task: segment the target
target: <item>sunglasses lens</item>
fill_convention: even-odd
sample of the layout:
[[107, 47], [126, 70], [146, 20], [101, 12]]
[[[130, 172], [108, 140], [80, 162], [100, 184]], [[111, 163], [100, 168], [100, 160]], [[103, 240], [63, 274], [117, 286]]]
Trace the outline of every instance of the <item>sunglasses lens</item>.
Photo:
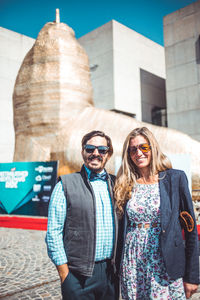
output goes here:
[[137, 151], [137, 147], [130, 147], [129, 149], [130, 153], [135, 154]]
[[143, 144], [139, 146], [139, 148], [141, 151], [145, 153], [149, 151], [150, 149], [150, 145], [148, 144]]
[[89, 153], [93, 153], [96, 147], [92, 145], [85, 145], [84, 147], [86, 152]]
[[106, 154], [107, 153], [109, 148], [105, 146], [98, 146], [100, 147], [96, 147], [98, 148], [98, 152], [101, 154]]

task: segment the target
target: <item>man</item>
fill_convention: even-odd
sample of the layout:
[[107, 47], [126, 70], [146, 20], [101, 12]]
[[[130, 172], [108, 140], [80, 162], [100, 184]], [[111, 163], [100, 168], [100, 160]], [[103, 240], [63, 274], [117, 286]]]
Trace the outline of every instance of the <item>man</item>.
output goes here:
[[84, 163], [80, 172], [61, 176], [61, 181], [58, 182], [53, 191], [49, 207], [48, 224], [48, 228], [46, 238], [47, 247], [49, 256], [56, 266], [61, 280], [61, 285], [62, 295], [64, 300], [110, 300], [118, 299], [118, 280], [114, 273], [114, 263], [116, 250], [117, 232], [117, 218], [114, 208], [114, 202], [112, 189], [114, 184], [114, 176], [107, 174], [104, 168], [105, 164], [113, 154], [113, 149], [111, 139], [101, 131], [92, 131], [84, 136], [82, 140], [82, 155]]

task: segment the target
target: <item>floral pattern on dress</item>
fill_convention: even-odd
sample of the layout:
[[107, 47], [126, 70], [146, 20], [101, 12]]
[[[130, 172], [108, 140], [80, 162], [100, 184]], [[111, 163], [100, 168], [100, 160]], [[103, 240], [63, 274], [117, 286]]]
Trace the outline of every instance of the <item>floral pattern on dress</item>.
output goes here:
[[[134, 300], [147, 300], [151, 299], [168, 300], [186, 300], [185, 296], [182, 278], [175, 280], [171, 280], [166, 272], [166, 271], [163, 259], [161, 255], [160, 242], [159, 244], [161, 230], [160, 219], [160, 196], [158, 183], [154, 184], [136, 184], [132, 193], [132, 197], [127, 204], [127, 211], [128, 223], [121, 270], [121, 293], [123, 299]], [[139, 228], [133, 224], [137, 224], [138, 223], [150, 223], [150, 228]]]

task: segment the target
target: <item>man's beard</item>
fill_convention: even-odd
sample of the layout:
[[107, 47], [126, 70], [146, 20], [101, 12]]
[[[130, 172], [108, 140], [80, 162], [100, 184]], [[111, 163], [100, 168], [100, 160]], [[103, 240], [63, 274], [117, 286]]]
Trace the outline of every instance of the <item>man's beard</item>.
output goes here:
[[[107, 159], [106, 159], [103, 164], [102, 163], [100, 167], [95, 166], [97, 167], [93, 166], [95, 167], [91, 166], [88, 166], [88, 167], [90, 170], [98, 173], [99, 171], [100, 173], [101, 169], [102, 171], [107, 161]], [[94, 159], [96, 159], [101, 162], [103, 162], [103, 160], [102, 156], [98, 155], [92, 155], [90, 156], [86, 159], [90, 162]]]

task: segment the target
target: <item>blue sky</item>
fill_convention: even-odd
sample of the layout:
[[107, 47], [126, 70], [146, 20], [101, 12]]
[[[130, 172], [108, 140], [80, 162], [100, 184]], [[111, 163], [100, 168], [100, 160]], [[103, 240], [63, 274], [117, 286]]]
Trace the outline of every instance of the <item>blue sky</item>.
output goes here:
[[113, 19], [123, 24], [162, 45], [163, 45], [163, 16], [175, 11], [197, 1], [195, 0], [97, 0], [24, 0], [0, 0], [0, 26], [34, 38], [36, 38], [40, 30], [47, 22], [55, 20], [55, 9], [60, 7], [60, 12], [61, 22], [67, 23], [71, 27], [74, 29], [77, 38], [91, 31]]

